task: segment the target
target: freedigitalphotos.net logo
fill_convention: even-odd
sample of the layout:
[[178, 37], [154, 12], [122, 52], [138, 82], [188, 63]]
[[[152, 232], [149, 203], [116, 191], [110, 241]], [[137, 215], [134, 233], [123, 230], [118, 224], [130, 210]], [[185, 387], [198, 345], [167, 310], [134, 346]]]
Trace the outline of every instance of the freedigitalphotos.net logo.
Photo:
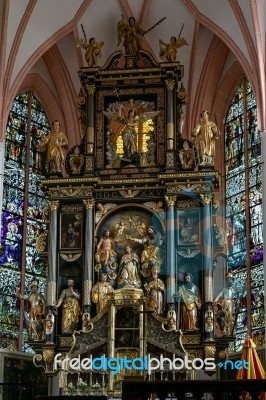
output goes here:
[[[149, 375], [154, 371], [162, 371], [166, 370], [170, 371], [191, 370], [196, 370], [215, 371], [216, 367], [215, 358], [205, 358], [204, 360], [200, 358], [190, 359], [186, 356], [183, 358], [175, 357], [174, 354], [172, 359], [165, 357], [161, 354], [159, 358], [152, 357], [148, 355], [143, 358], [138, 358], [130, 359], [126, 356], [119, 358], [114, 357], [112, 358], [108, 358], [104, 355], [100, 357], [92, 358], [92, 356], [83, 358], [81, 360], [80, 356], [71, 358], [69, 357], [62, 358], [62, 353], [58, 353], [54, 359], [54, 370], [60, 368], [64, 370], [83, 371], [103, 371], [110, 372], [115, 375], [121, 371], [146, 371]], [[243, 368], [248, 369], [248, 362], [239, 360], [234, 362], [231, 361], [231, 369], [239, 369]], [[217, 366], [226, 369], [230, 359], [226, 362]]]

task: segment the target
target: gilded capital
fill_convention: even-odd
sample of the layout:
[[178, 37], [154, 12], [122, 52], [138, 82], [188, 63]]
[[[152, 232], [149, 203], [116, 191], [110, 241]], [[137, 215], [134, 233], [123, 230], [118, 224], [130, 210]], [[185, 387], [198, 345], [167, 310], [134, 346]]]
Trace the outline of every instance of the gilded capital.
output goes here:
[[166, 203], [168, 207], [173, 207], [175, 204], [177, 197], [175, 196], [165, 196]]
[[59, 201], [55, 200], [51, 201], [49, 201], [50, 210], [53, 211], [54, 211], [58, 210], [59, 206]]
[[95, 204], [95, 200], [93, 199], [84, 199], [83, 202], [85, 206], [86, 209], [90, 209], [93, 208]]
[[94, 84], [90, 84], [92, 85], [86, 85], [86, 89], [88, 94], [91, 95], [93, 95], [95, 93], [95, 89], [96, 89]]
[[175, 81], [173, 80], [167, 80], [165, 81], [166, 85], [168, 91], [172, 91], [173, 90], [175, 85]]
[[209, 205], [211, 202], [212, 198], [212, 194], [207, 194], [207, 193], [205, 194], [200, 194], [200, 196], [202, 200], [202, 201], [205, 205]]

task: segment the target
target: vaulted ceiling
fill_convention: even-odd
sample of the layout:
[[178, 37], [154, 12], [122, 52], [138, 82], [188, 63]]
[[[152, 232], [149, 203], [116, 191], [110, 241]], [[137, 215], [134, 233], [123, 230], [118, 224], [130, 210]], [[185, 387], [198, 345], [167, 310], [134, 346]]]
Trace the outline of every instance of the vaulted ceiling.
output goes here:
[[178, 49], [177, 59], [184, 67], [184, 76], [183, 83], [188, 92], [188, 104], [185, 109], [188, 131], [198, 117], [201, 110], [206, 109], [216, 113], [217, 119], [221, 125], [229, 99], [243, 75], [247, 76], [255, 92], [259, 111], [259, 129], [266, 129], [265, 104], [265, 46], [266, 2], [262, 0], [18, 0], [5, 0], [0, 3], [1, 32], [0, 55], [0, 68], [1, 134], [0, 141], [4, 139], [4, 134], [8, 111], [15, 96], [22, 90], [33, 89], [45, 108], [49, 119], [60, 119], [73, 144], [79, 141], [78, 118], [75, 106], [75, 99], [81, 87], [77, 71], [86, 64], [83, 49], [77, 46], [79, 39], [84, 37], [84, 31], [87, 38], [93, 37], [104, 42], [99, 66], [103, 66], [111, 53], [124, 48], [117, 45], [117, 24], [122, 14], [127, 18], [133, 15], [146, 31], [162, 18], [166, 17], [161, 23], [144, 36], [144, 46], [159, 63], [159, 38], [168, 43], [171, 36], [184, 37], [189, 45]]

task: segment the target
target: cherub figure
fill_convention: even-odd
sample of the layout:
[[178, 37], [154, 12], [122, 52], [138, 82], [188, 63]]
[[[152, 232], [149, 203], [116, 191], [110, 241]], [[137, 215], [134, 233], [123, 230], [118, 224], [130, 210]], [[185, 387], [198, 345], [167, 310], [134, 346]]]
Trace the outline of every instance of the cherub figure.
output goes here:
[[184, 45], [188, 45], [187, 41], [182, 37], [177, 39], [175, 36], [171, 36], [170, 41], [169, 43], [164, 43], [162, 39], [159, 39], [160, 53], [160, 57], [163, 61], [168, 62], [175, 62], [176, 60], [177, 53], [177, 49], [184, 46]]
[[105, 42], [101, 42], [97, 43], [94, 37], [91, 37], [88, 42], [84, 39], [80, 39], [78, 46], [79, 46], [85, 49], [85, 59], [89, 67], [93, 67], [98, 66], [99, 60], [101, 58], [102, 54], [102, 50], [101, 50]]

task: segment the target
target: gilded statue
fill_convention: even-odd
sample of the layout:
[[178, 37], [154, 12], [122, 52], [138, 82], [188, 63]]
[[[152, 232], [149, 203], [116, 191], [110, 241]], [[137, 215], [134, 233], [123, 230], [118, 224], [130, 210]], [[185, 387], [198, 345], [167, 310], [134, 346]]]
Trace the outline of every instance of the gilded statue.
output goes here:
[[[214, 300], [214, 304], [219, 308], [216, 314], [216, 322], [220, 331], [225, 335], [231, 335], [233, 330], [233, 318], [234, 302], [234, 298], [236, 291], [234, 287], [234, 278], [232, 272], [226, 272], [225, 279], [226, 283], [224, 288], [218, 293]], [[220, 298], [222, 299], [222, 303], [217, 303]]]
[[63, 168], [65, 159], [63, 149], [67, 148], [68, 144], [68, 140], [66, 136], [60, 129], [60, 125], [59, 121], [55, 120], [52, 124], [52, 131], [46, 136], [43, 139], [37, 146], [37, 150], [41, 152], [47, 150], [47, 158], [48, 170], [49, 174], [56, 175], [62, 175]]
[[168, 62], [175, 62], [176, 60], [177, 53], [177, 49], [184, 46], [184, 45], [188, 45], [187, 41], [182, 37], [177, 39], [175, 36], [171, 36], [169, 43], [165, 43], [162, 39], [159, 39], [160, 53], [160, 57], [163, 61]]
[[81, 48], [85, 49], [85, 59], [89, 67], [93, 67], [98, 66], [99, 62], [100, 57], [101, 59], [102, 53], [102, 48], [104, 44], [102, 41], [97, 43], [94, 37], [91, 37], [87, 43], [87, 39], [80, 39], [78, 47], [79, 45]]
[[73, 278], [67, 278], [67, 288], [62, 291], [60, 295], [59, 299], [55, 307], [58, 308], [62, 305], [62, 324], [61, 322], [62, 329], [62, 333], [68, 333], [66, 334], [72, 333], [77, 329], [78, 325], [79, 318], [80, 312], [80, 295], [74, 287], [75, 282]]
[[121, 15], [121, 20], [117, 24], [117, 40], [118, 38], [117, 47], [122, 43], [125, 49], [125, 54], [135, 56], [139, 55], [139, 52], [142, 48], [142, 44], [143, 36], [145, 32], [139, 23], [137, 24], [134, 17], [130, 17], [126, 23], [123, 15]]
[[92, 303], [96, 303], [97, 313], [99, 313], [104, 309], [108, 302], [111, 296], [114, 292], [114, 290], [112, 286], [107, 280], [108, 277], [107, 274], [102, 273], [99, 277], [99, 281], [93, 286], [92, 291]]
[[46, 301], [44, 297], [38, 290], [38, 281], [31, 281], [31, 293], [27, 295], [22, 295], [17, 287], [16, 294], [20, 300], [27, 300], [29, 303], [29, 310], [28, 308], [29, 316], [28, 331], [30, 339], [39, 341], [44, 339], [44, 329], [45, 311], [45, 307]]
[[120, 261], [119, 267], [118, 278], [118, 288], [124, 288], [122, 287], [132, 286], [136, 288], [141, 288], [141, 280], [139, 276], [140, 262], [139, 258], [136, 253], [133, 252], [131, 247], [127, 245], [126, 247], [125, 245], [125, 252]]
[[211, 114], [207, 111], [202, 111], [201, 116], [201, 121], [195, 128], [192, 132], [192, 136], [195, 138], [194, 140], [199, 156], [199, 166], [214, 166], [215, 148], [215, 142], [220, 136], [220, 130], [214, 122], [209, 120]]
[[125, 54], [127, 55], [140, 57], [140, 50], [142, 50], [142, 46], [143, 36], [162, 22], [166, 17], [161, 19], [151, 27], [147, 30], [144, 30], [141, 25], [136, 23], [135, 17], [129, 17], [128, 22], [126, 22], [123, 15], [121, 15], [121, 19], [117, 24], [117, 40], [118, 38], [117, 47], [122, 43], [125, 49]]
[[192, 275], [187, 272], [184, 276], [184, 283], [180, 286], [176, 295], [177, 301], [181, 302], [180, 303], [180, 327], [182, 331], [193, 330], [198, 330], [199, 311], [200, 311], [202, 303], [200, 292], [196, 285], [192, 281]]
[[106, 265], [109, 261], [111, 261], [116, 254], [114, 250], [114, 244], [115, 242], [113, 238], [111, 238], [109, 230], [105, 230], [97, 245], [96, 260], [98, 263], [102, 263], [102, 265]]
[[149, 226], [145, 236], [141, 238], [133, 238], [129, 236], [128, 239], [141, 244], [145, 247], [144, 248], [141, 254], [141, 273], [144, 277], [148, 277], [151, 273], [152, 267], [156, 266], [159, 268], [162, 262], [159, 247], [162, 243], [162, 238], [160, 234], [156, 234], [154, 228], [151, 226]]
[[157, 267], [152, 267], [151, 279], [148, 283], [143, 286], [145, 286], [146, 296], [146, 306], [154, 310], [159, 314], [163, 314], [164, 308], [164, 295], [165, 287], [164, 282], [160, 279], [159, 278], [159, 271]]
[[138, 130], [140, 125], [145, 121], [153, 118], [160, 114], [160, 111], [144, 111], [144, 105], [147, 110], [148, 108], [149, 104], [144, 104], [142, 108], [139, 107], [137, 112], [133, 107], [134, 101], [128, 104], [132, 104], [132, 108], [129, 108], [122, 103], [119, 103], [116, 107], [114, 111], [106, 110], [108, 111], [103, 111], [103, 114], [108, 117], [109, 120], [113, 120], [118, 122], [123, 125], [121, 130], [122, 134], [123, 148], [123, 159], [127, 161], [132, 161], [135, 156], [139, 153], [138, 146]]

